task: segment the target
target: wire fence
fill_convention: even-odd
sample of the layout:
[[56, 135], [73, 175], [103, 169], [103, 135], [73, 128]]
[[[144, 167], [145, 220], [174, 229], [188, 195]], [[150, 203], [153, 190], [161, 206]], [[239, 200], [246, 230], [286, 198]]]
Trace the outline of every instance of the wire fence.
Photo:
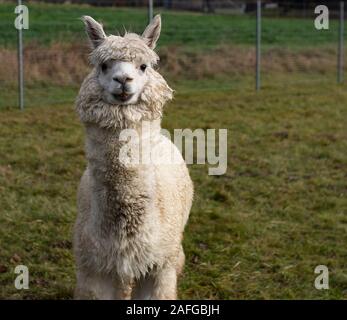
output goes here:
[[[47, 4], [22, 1], [29, 9], [29, 30], [23, 30], [24, 65], [23, 70], [26, 86], [38, 83], [66, 86], [76, 86], [84, 77], [88, 71], [88, 50], [82, 24], [78, 19], [81, 15], [87, 14], [102, 22], [107, 33], [123, 32], [124, 28], [139, 33], [143, 31], [152, 13], [161, 13], [163, 17], [163, 29], [158, 49], [161, 57], [160, 71], [173, 79], [188, 79], [196, 80], [228, 78], [231, 83], [241, 77], [253, 79], [253, 90], [281, 83], [323, 81], [342, 82], [346, 67], [344, 62], [345, 52], [344, 12], [343, 1], [326, 2], [329, 11], [328, 29], [317, 29], [315, 21], [323, 12], [315, 13], [317, 5], [314, 1], [289, 2], [275, 1], [69, 1], [69, 4]], [[2, 62], [0, 69], [0, 83], [5, 87], [19, 80], [13, 72], [17, 67], [17, 31], [14, 27], [16, 1], [0, 3], [0, 58]], [[82, 2], [96, 6], [81, 6]], [[153, 6], [152, 11], [147, 8], [152, 2]], [[64, 1], [45, 1], [59, 3]], [[105, 8], [106, 4], [114, 7]]]

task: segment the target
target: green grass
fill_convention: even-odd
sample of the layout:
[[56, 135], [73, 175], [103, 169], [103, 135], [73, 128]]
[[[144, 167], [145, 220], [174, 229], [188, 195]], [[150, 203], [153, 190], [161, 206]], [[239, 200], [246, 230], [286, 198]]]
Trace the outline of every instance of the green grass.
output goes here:
[[[333, 71], [325, 73], [268, 74], [264, 69], [262, 92], [254, 93], [254, 77], [229, 77], [216, 75], [211, 79], [190, 80], [177, 78], [170, 82], [176, 91], [175, 99], [166, 109], [163, 126], [171, 130], [178, 128], [228, 128], [228, 172], [222, 176], [208, 176], [207, 166], [193, 165], [189, 167], [195, 186], [195, 199], [184, 241], [187, 260], [184, 273], [179, 286], [179, 297], [187, 299], [340, 299], [347, 297], [347, 107], [347, 93], [344, 86], [338, 86]], [[25, 89], [27, 109], [23, 112], [17, 110], [17, 87], [13, 84], [1, 84], [0, 103], [0, 298], [71, 299], [75, 280], [71, 243], [72, 228], [76, 213], [76, 188], [85, 166], [83, 129], [74, 113], [73, 104], [79, 86], [55, 86], [48, 82], [31, 82]], [[124, 26], [140, 33], [146, 25], [146, 11], [141, 9], [107, 8], [67, 5], [30, 4], [30, 29], [24, 33], [25, 43], [47, 45], [53, 42], [85, 41], [82, 23], [77, 19], [84, 14], [89, 14], [102, 21], [109, 33]], [[221, 44], [253, 45], [255, 19], [251, 16], [210, 15], [163, 11], [163, 31], [159, 46], [183, 45], [188, 49], [200, 50]], [[336, 45], [337, 21], [330, 21], [330, 31], [315, 31], [312, 19], [279, 19], [266, 17], [263, 28], [263, 45], [295, 48]], [[16, 31], [13, 26], [14, 4], [0, 4], [0, 47], [16, 47]], [[14, 266], [24, 264], [30, 268], [30, 290], [19, 291], [14, 288]], [[321, 291], [314, 289], [314, 268], [321, 264], [328, 265], [330, 272], [330, 290]]]
[[[33, 42], [47, 44], [58, 41], [79, 41], [85, 37], [82, 24], [78, 19], [83, 15], [90, 15], [103, 22], [108, 33], [114, 33], [118, 29], [121, 33], [124, 27], [133, 31], [142, 32], [147, 22], [147, 14], [145, 9], [107, 8], [71, 5], [29, 4], [30, 20], [30, 29], [23, 32], [26, 43]], [[186, 13], [171, 11], [165, 11], [159, 8], [156, 12], [161, 12], [163, 16], [163, 28], [160, 46], [173, 45], [182, 45], [193, 48], [206, 48], [224, 43], [230, 44], [253, 45], [255, 41], [255, 15], [238, 16], [226, 15], [208, 15], [200, 13]], [[318, 31], [313, 26], [314, 16], [304, 19], [286, 18], [284, 19], [265, 17], [263, 23], [262, 37], [264, 46], [274, 46], [274, 45], [295, 47], [308, 46], [317, 46], [337, 43], [337, 24], [335, 20], [330, 21], [330, 30]], [[0, 4], [0, 46], [7, 46], [14, 47], [16, 43], [16, 31], [13, 26], [14, 20], [14, 4]]]
[[[208, 176], [206, 166], [192, 165], [189, 169], [194, 181], [196, 193], [190, 220], [185, 234], [184, 245], [187, 259], [184, 274], [179, 286], [179, 298], [206, 299], [339, 299], [347, 297], [347, 130], [347, 93], [344, 87], [335, 85], [332, 81], [307, 82], [305, 86], [294, 78], [290, 85], [279, 76], [266, 83], [263, 91], [256, 93], [252, 90], [253, 81], [247, 79], [228, 84], [186, 81], [176, 84], [176, 98], [166, 109], [163, 126], [171, 130], [178, 128], [228, 128], [228, 170], [224, 176]], [[49, 88], [49, 94], [43, 95], [45, 87], [28, 88], [38, 105], [21, 112], [13, 108], [1, 110], [0, 125], [0, 241], [0, 298], [71, 299], [75, 280], [71, 247], [72, 227], [76, 213], [76, 191], [79, 179], [85, 166], [83, 130], [74, 113], [73, 104], [58, 100], [65, 90], [65, 99], [70, 101], [78, 91]], [[30, 290], [19, 291], [14, 288], [14, 266], [20, 263], [27, 265], [31, 271]], [[330, 272], [330, 289], [321, 291], [314, 289], [314, 268], [321, 264], [328, 265]]]

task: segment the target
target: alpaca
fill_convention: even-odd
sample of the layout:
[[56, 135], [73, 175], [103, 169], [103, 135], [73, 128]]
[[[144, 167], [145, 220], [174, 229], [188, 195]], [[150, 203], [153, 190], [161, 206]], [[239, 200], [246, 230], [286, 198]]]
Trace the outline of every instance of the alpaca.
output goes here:
[[[85, 125], [87, 167], [81, 179], [78, 194], [78, 213], [74, 230], [74, 250], [77, 273], [76, 299], [177, 299], [177, 278], [183, 267], [185, 257], [182, 246], [183, 231], [189, 216], [193, 195], [193, 187], [188, 170], [180, 152], [161, 132], [162, 109], [165, 103], [172, 98], [172, 91], [164, 79], [154, 68], [159, 58], [154, 51], [161, 29], [161, 19], [158, 14], [141, 35], [126, 32], [124, 36], [105, 35], [102, 25], [87, 15], [82, 18], [92, 47], [91, 62], [93, 69], [83, 82], [76, 103], [76, 110], [81, 121]], [[149, 142], [160, 146], [161, 163], [149, 163], [127, 164], [120, 160], [119, 153], [126, 143], [120, 136], [125, 129], [130, 129], [138, 135], [137, 143], [129, 143], [130, 150], [140, 143]], [[169, 158], [173, 153], [178, 161], [170, 163]], [[148, 122], [149, 126], [143, 126], [143, 122]]]

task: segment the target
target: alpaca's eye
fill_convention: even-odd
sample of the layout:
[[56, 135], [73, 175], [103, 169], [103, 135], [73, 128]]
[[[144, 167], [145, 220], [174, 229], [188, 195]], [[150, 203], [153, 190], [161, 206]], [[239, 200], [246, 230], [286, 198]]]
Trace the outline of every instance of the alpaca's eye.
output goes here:
[[107, 69], [107, 64], [105, 63], [104, 62], [101, 66], [101, 69], [104, 73]]
[[146, 70], [147, 66], [146, 64], [142, 64], [140, 67], [140, 69], [144, 72]]

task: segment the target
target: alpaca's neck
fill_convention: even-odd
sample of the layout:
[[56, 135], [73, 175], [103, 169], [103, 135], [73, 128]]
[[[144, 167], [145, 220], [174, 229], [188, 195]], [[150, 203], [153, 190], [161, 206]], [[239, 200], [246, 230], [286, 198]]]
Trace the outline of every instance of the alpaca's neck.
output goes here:
[[[91, 176], [95, 199], [98, 210], [94, 222], [101, 227], [99, 228], [105, 234], [109, 234], [111, 230], [122, 230], [126, 230], [126, 234], [136, 232], [136, 229], [141, 223], [144, 210], [141, 205], [145, 206], [149, 196], [146, 190], [142, 190], [141, 186], [138, 182], [139, 177], [137, 167], [127, 168], [120, 160], [119, 155], [122, 148], [127, 142], [127, 149], [131, 146], [138, 147], [137, 143], [129, 145], [128, 141], [121, 141], [122, 130], [101, 128], [96, 125], [86, 125], [86, 151], [89, 171]], [[148, 140], [149, 135], [154, 136], [160, 134], [160, 120], [144, 123], [140, 123], [129, 130], [125, 132], [133, 138], [136, 133], [138, 141]], [[134, 202], [136, 205], [131, 215], [122, 210], [128, 208]], [[129, 199], [129, 197], [137, 200], [135, 201], [130, 200], [130, 204], [124, 199]]]
[[[140, 141], [145, 140], [160, 134], [161, 126], [161, 119], [148, 121], [143, 121], [133, 125], [125, 129], [120, 129], [116, 128], [112, 129], [104, 128], [94, 124], [90, 125], [86, 125], [86, 152], [89, 163], [93, 163], [96, 160], [98, 164], [102, 157], [107, 157], [106, 153], [118, 151], [123, 146], [127, 143], [127, 145], [132, 146], [128, 142], [127, 137], [133, 140], [136, 138]], [[120, 158], [113, 154], [113, 162]]]

